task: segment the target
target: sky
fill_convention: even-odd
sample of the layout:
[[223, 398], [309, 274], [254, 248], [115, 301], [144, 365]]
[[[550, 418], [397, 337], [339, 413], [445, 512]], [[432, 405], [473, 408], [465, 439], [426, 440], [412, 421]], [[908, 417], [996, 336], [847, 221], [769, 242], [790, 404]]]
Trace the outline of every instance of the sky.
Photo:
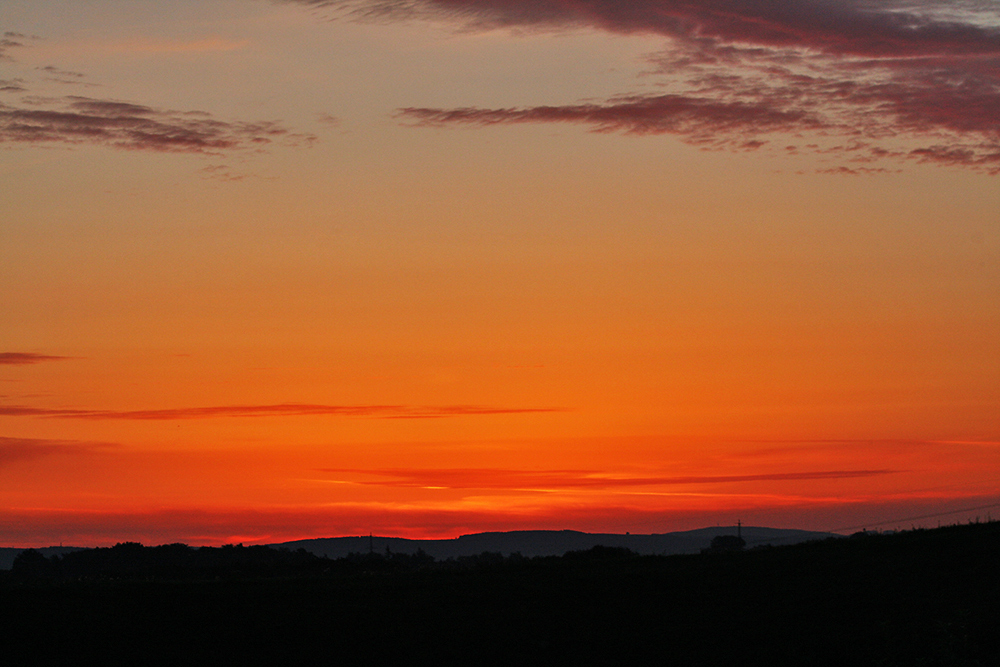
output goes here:
[[0, 546], [270, 543], [303, 538], [368, 534], [436, 538], [493, 530], [539, 529], [655, 533], [737, 523], [841, 532], [931, 526], [1000, 514], [1000, 4], [993, 0], [119, 0], [14, 0], [0, 5]]

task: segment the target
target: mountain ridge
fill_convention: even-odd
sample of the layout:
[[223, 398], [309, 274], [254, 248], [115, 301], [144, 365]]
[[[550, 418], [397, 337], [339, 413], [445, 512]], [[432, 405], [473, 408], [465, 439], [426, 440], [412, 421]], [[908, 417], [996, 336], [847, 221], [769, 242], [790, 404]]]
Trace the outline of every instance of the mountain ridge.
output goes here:
[[796, 543], [842, 536], [835, 533], [750, 526], [718, 526], [684, 531], [656, 534], [589, 533], [571, 530], [523, 530], [474, 533], [446, 539], [416, 539], [370, 535], [304, 539], [266, 545], [273, 548], [302, 549], [319, 556], [341, 558], [352, 553], [385, 552], [412, 554], [422, 551], [436, 559], [443, 559], [477, 555], [485, 552], [500, 553], [506, 557], [516, 552], [526, 557], [547, 556], [561, 556], [570, 551], [586, 550], [596, 546], [623, 547], [644, 555], [668, 555], [696, 553], [708, 547], [715, 536], [741, 534], [748, 547]]
[[[422, 551], [438, 560], [478, 555], [484, 552], [499, 553], [508, 556], [516, 552], [526, 557], [547, 556], [561, 556], [570, 551], [586, 550], [596, 546], [623, 547], [643, 555], [668, 555], [694, 553], [708, 547], [712, 539], [719, 535], [734, 535], [740, 531], [748, 547], [788, 544], [843, 536], [834, 533], [749, 526], [716, 526], [684, 531], [655, 534], [590, 533], [568, 529], [495, 531], [465, 534], [455, 538], [435, 539], [417, 539], [381, 536], [347, 536], [304, 539], [263, 545], [271, 548], [296, 550], [300, 548], [320, 557], [341, 558], [353, 553], [388, 552], [412, 555]], [[9, 570], [18, 554], [29, 548], [0, 547], [0, 570]], [[88, 547], [55, 546], [34, 549], [47, 557], [82, 550]]]

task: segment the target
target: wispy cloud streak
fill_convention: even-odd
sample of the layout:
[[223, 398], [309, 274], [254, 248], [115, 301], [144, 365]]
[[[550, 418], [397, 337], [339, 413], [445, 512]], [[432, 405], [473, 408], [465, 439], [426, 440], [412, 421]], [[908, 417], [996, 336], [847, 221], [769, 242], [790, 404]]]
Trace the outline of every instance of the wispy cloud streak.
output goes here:
[[399, 115], [420, 124], [582, 123], [600, 132], [620, 131], [635, 134], [673, 134], [706, 148], [755, 149], [783, 135], [779, 151], [821, 154], [847, 164], [840, 171], [872, 171], [866, 164], [889, 159], [940, 163], [973, 168], [992, 173], [1000, 171], [1000, 28], [1000, 10], [995, 4], [969, 3], [826, 0], [769, 1], [757, 0], [330, 0], [290, 0], [317, 7], [327, 7], [369, 20], [433, 19], [452, 22], [466, 29], [554, 29], [591, 28], [623, 35], [655, 35], [664, 38], [665, 48], [651, 59], [668, 94], [623, 96], [596, 103], [512, 108], [403, 108]]
[[241, 405], [142, 410], [94, 410], [63, 408], [44, 408], [16, 405], [0, 405], [0, 416], [24, 416], [98, 420], [183, 420], [234, 417], [266, 417], [325, 416], [358, 417], [389, 419], [415, 419], [507, 414], [545, 413], [563, 411], [558, 408], [515, 408], [466, 405], [432, 406], [382, 405], [275, 404], [271, 405]]
[[0, 352], [0, 365], [28, 365], [35, 364], [47, 361], [54, 361], [71, 359], [71, 357], [19, 352]]
[[[317, 139], [314, 135], [293, 132], [276, 121], [221, 120], [204, 111], [164, 109], [121, 100], [71, 95], [39, 95], [37, 83], [19, 77], [0, 81], [0, 93], [7, 93], [0, 105], [0, 144], [70, 145], [97, 144], [125, 150], [219, 155], [234, 151], [258, 151], [273, 143], [297, 146], [309, 145]], [[43, 74], [43, 81], [63, 85], [99, 86], [87, 80], [85, 74], [48, 65], [34, 68]], [[0, 41], [0, 60], [15, 61], [8, 53], [12, 49], [29, 46], [28, 41], [33, 39], [19, 33], [7, 32]]]
[[382, 479], [353, 481], [358, 484], [410, 488], [544, 490], [581, 488], [611, 488], [622, 487], [736, 483], [859, 478], [891, 474], [898, 471], [888, 469], [868, 470], [843, 470], [735, 475], [611, 475], [597, 471], [575, 470], [453, 469], [392, 469], [376, 470], [354, 469], [322, 469], [326, 473], [372, 476]]
[[420, 108], [400, 109], [400, 116], [428, 125], [456, 123], [487, 125], [506, 123], [551, 122], [570, 122], [586, 124], [601, 132], [622, 131], [633, 134], [656, 134], [669, 133], [686, 135], [691, 142], [751, 149], [761, 146], [752, 136], [759, 133], [792, 128], [805, 129], [820, 129], [824, 124], [810, 114], [802, 111], [781, 109], [766, 103], [750, 103], [739, 101], [725, 101], [676, 95], [624, 97], [603, 103], [523, 108], [495, 109], [462, 108], [449, 110]]
[[9, 60], [13, 60], [8, 51], [24, 46], [26, 40], [30, 40], [31, 38], [21, 33], [8, 31], [0, 35], [0, 61]]
[[88, 442], [27, 438], [0, 437], [0, 467], [13, 463], [38, 459], [58, 455], [71, 455], [92, 452], [117, 446], [108, 443]]
[[14, 106], [0, 103], [0, 142], [81, 144], [86, 143], [102, 144], [122, 149], [165, 152], [218, 153], [222, 151], [258, 148], [275, 141], [308, 142], [309, 136], [294, 134], [276, 122], [221, 121], [204, 112], [167, 110], [126, 102], [77, 96], [31, 100], [28, 105]]

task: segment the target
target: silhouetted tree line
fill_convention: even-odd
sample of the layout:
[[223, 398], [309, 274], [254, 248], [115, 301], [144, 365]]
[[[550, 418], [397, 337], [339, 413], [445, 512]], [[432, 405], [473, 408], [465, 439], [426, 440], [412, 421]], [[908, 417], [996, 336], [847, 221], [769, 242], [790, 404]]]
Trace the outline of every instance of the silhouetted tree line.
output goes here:
[[[312, 554], [304, 549], [292, 550], [262, 546], [227, 545], [220, 547], [192, 547], [179, 543], [148, 547], [136, 542], [123, 542], [107, 548], [85, 549], [66, 554], [47, 557], [33, 549], [24, 550], [15, 559], [8, 577], [13, 582], [60, 582], [90, 580], [140, 580], [283, 577], [334, 574], [349, 575], [361, 573], [397, 573], [431, 569], [480, 570], [519, 564], [529, 559], [516, 552], [506, 556], [496, 551], [438, 561], [421, 549], [411, 554], [391, 552], [388, 548], [385, 553], [352, 553], [336, 560]], [[563, 558], [573, 561], [609, 561], [638, 556], [627, 548], [596, 546], [588, 550], [568, 552]]]
[[21, 552], [14, 560], [9, 577], [15, 581], [60, 581], [118, 579], [157, 579], [233, 577], [286, 576], [318, 571], [321, 559], [303, 549], [295, 551], [258, 546], [231, 545], [195, 548], [179, 543], [156, 546], [146, 546], [133, 542], [124, 542], [108, 548], [86, 549], [47, 558], [38, 551], [31, 549]]
[[[640, 556], [623, 549], [600, 547], [556, 557], [527, 558], [490, 553], [468, 558], [437, 561], [425, 554], [362, 553], [335, 560], [263, 547], [233, 546], [203, 550], [180, 545], [152, 547], [130, 544], [49, 558], [26, 551], [0, 581], [0, 638], [4, 664], [74, 664], [95, 658], [102, 665], [238, 664], [242, 665], [427, 662], [437, 665], [769, 665], [991, 666], [1000, 664], [1000, 522], [884, 535], [870, 534], [794, 545], [720, 551], [686, 556]], [[70, 577], [69, 572], [86, 561], [99, 573]]]
[[[529, 562], [601, 567], [636, 559], [673, 562], [676, 566], [684, 556], [642, 556], [624, 547], [597, 546], [556, 556], [525, 557], [516, 552], [506, 556], [499, 552], [484, 552], [480, 554], [439, 560], [419, 549], [414, 553], [392, 552], [388, 546], [384, 552], [352, 553], [337, 559], [318, 556], [301, 548], [294, 550], [257, 545], [230, 544], [219, 547], [193, 547], [179, 543], [148, 547], [136, 542], [123, 542], [112, 547], [87, 549], [48, 557], [33, 549], [24, 550], [15, 559], [9, 572], [0, 571], [0, 583], [7, 581], [17, 583], [110, 580], [231, 579], [337, 575], [344, 576], [406, 573], [431, 570], [485, 571], [494, 568], [517, 567]], [[835, 553], [847, 543], [865, 542], [867, 549], [875, 549], [928, 531], [918, 530], [899, 533], [857, 532], [847, 540], [837, 538], [787, 547], [759, 546], [748, 551], [757, 552], [784, 549], [806, 551], [821, 543], [825, 554]], [[709, 546], [701, 551], [701, 555], [724, 554], [740, 555], [746, 548], [746, 542], [733, 534], [714, 537]], [[938, 535], [961, 527], [938, 529]], [[850, 547], [856, 552], [862, 547]]]

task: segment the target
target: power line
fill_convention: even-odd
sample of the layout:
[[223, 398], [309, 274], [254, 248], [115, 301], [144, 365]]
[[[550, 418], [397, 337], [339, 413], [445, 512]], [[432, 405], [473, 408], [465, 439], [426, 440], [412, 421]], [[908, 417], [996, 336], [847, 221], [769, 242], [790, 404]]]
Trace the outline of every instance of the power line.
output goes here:
[[1000, 507], [1000, 503], [995, 503], [991, 504], [943, 512], [903, 518], [893, 519], [876, 522], [870, 522], [863, 524], [830, 529], [828, 532], [837, 532], [851, 530], [863, 529], [872, 526], [877, 526], [894, 523], [900, 523], [957, 514], [979, 510], [995, 508]]

